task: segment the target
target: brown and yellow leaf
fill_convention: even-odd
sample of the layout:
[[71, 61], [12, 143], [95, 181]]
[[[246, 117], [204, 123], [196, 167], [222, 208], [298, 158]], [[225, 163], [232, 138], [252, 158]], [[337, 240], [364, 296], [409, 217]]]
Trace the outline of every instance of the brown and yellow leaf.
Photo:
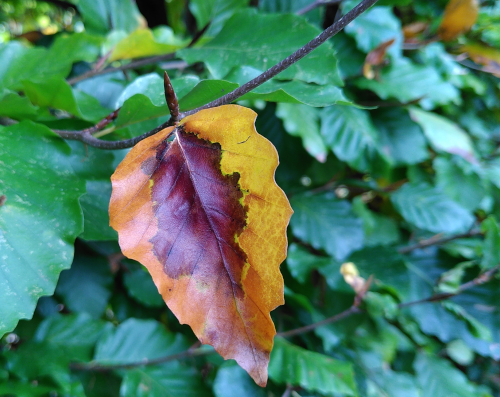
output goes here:
[[457, 37], [462, 33], [469, 31], [476, 21], [478, 16], [478, 0], [450, 0], [447, 5], [444, 12], [443, 18], [438, 30], [438, 34], [441, 39], [447, 41], [452, 40]]
[[374, 66], [380, 66], [383, 62], [385, 58], [387, 49], [389, 47], [395, 42], [395, 39], [391, 39], [382, 43], [374, 49], [367, 54], [363, 67], [363, 75], [368, 79], [372, 79], [376, 77], [376, 71], [374, 70]]
[[261, 387], [267, 383], [267, 369], [276, 331], [269, 312], [283, 303], [283, 281], [279, 266], [286, 256], [287, 243], [286, 230], [292, 210], [284, 193], [274, 182], [274, 173], [279, 161], [276, 150], [269, 141], [256, 132], [254, 125], [256, 115], [252, 110], [234, 105], [225, 106], [201, 111], [182, 120], [177, 127], [170, 127], [136, 145], [121, 163], [112, 177], [113, 191], [110, 204], [110, 225], [119, 232], [119, 242], [124, 254], [146, 266], [165, 301], [181, 323], [189, 324], [202, 343], [211, 344], [225, 359], [234, 358]]

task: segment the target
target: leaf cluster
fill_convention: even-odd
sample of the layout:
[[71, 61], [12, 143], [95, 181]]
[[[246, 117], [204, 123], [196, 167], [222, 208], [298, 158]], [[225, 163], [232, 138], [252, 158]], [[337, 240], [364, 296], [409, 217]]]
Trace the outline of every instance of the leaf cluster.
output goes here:
[[[493, 276], [500, 261], [500, 27], [500, 6], [482, 1], [475, 21], [465, 23], [446, 15], [447, 2], [382, 0], [308, 56], [237, 100], [258, 113], [256, 129], [276, 146], [280, 160], [275, 179], [288, 196], [294, 211], [288, 233], [288, 257], [281, 267], [285, 283], [285, 304], [271, 313], [278, 332], [271, 357], [268, 387], [263, 391], [232, 361], [225, 362], [208, 346], [200, 347], [194, 334], [167, 309], [148, 273], [136, 262], [124, 258], [109, 223], [110, 177], [128, 150], [105, 151], [61, 138], [60, 131], [80, 131], [94, 126], [119, 107], [120, 111], [93, 135], [112, 142], [136, 137], [169, 120], [163, 89], [163, 70], [168, 69], [182, 112], [198, 108], [246, 83], [308, 42], [358, 3], [350, 0], [321, 4], [301, 15], [310, 0], [199, 0], [166, 2], [169, 25], [150, 28], [133, 0], [69, 1], [63, 13], [50, 5], [50, 27], [38, 40], [19, 36], [40, 25], [22, 20], [29, 12], [14, 1], [0, 5], [10, 12], [0, 26], [17, 26], [0, 39], [0, 281], [0, 396], [241, 396], [278, 395], [359, 396], [499, 396], [500, 282]], [[348, 314], [305, 332], [299, 329], [344, 312]], [[444, 26], [452, 26], [458, 33], [443, 33]], [[477, 2], [460, 0], [471, 8]], [[32, 2], [44, 12], [42, 3]]]

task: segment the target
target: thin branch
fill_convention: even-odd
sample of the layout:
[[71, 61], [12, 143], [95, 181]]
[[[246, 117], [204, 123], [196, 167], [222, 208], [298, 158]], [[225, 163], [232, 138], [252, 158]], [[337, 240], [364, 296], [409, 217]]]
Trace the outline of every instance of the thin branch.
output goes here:
[[351, 22], [379, 0], [364, 0], [336, 22], [326, 29], [319, 35], [301, 48], [289, 56], [260, 75], [243, 85], [229, 93], [205, 105], [181, 114], [181, 118], [196, 113], [201, 110], [224, 105], [232, 102], [261, 85], [300, 60], [343, 29]]
[[168, 60], [173, 58], [175, 54], [173, 53], [170, 53], [141, 59], [116, 67], [111, 67], [100, 70], [91, 70], [87, 72], [69, 79], [67, 80], [68, 84], [73, 85], [83, 80], [93, 77], [106, 74], [112, 73], [118, 71], [123, 71], [137, 68], [157, 63], [161, 61]]
[[145, 366], [156, 365], [176, 360], [194, 357], [198, 357], [212, 354], [216, 351], [200, 347], [200, 348], [191, 349], [178, 353], [154, 359], [145, 359], [141, 361], [133, 362], [125, 364], [114, 364], [84, 363], [70, 363], [70, 369], [77, 370], [104, 372], [121, 369], [128, 369]]
[[[261, 85], [300, 60], [344, 28], [357, 17], [379, 0], [364, 0], [340, 19], [304, 46], [280, 62], [252, 80], [220, 98], [200, 107], [180, 114], [179, 119], [195, 113], [201, 110], [219, 106], [230, 103]], [[74, 131], [61, 131], [55, 132], [65, 139], [79, 140], [91, 146], [103, 149], [119, 149], [128, 148], [133, 146], [142, 140], [157, 133], [167, 127], [173, 125], [173, 120], [170, 120], [151, 130], [140, 136], [131, 139], [119, 141], [103, 141], [94, 137], [88, 132], [79, 133]]]
[[453, 236], [443, 237], [439, 234], [436, 235], [428, 239], [423, 240], [418, 243], [404, 247], [398, 249], [398, 253], [403, 254], [407, 254], [417, 249], [425, 248], [431, 246], [437, 245], [441, 245], [451, 241], [463, 238], [478, 236], [482, 235], [482, 232], [479, 230], [472, 230], [466, 233], [458, 234]]
[[398, 305], [399, 308], [403, 308], [420, 304], [424, 303], [437, 302], [445, 300], [461, 294], [466, 291], [472, 288], [486, 283], [492, 280], [495, 275], [500, 271], [500, 265], [497, 265], [468, 282], [461, 285], [455, 292], [449, 293], [442, 293], [433, 295], [427, 298], [410, 302], [402, 303]]
[[90, 127], [83, 130], [74, 131], [68, 130], [60, 130], [54, 129], [53, 131], [62, 137], [66, 139], [70, 139], [79, 140], [71, 137], [86, 134], [92, 134], [99, 131], [103, 128], [108, 125], [117, 118], [120, 110], [120, 107], [110, 114], [93, 126]]
[[296, 12], [296, 15], [302, 15], [314, 9], [319, 7], [324, 6], [332, 5], [341, 3], [343, 0], [317, 0], [312, 3]]

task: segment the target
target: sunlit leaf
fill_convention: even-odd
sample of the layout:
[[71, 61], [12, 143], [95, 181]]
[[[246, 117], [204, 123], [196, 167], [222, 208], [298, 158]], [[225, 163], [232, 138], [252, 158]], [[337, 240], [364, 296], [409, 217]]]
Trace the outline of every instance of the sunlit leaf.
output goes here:
[[[181, 322], [189, 324], [201, 342], [211, 344], [225, 358], [234, 358], [261, 386], [267, 383], [267, 366], [275, 332], [269, 312], [283, 302], [283, 280], [278, 267], [286, 255], [286, 227], [292, 211], [284, 194], [274, 181], [274, 172], [278, 163], [275, 147], [255, 131], [253, 111], [234, 105], [201, 111], [184, 119], [176, 128], [170, 127], [140, 143], [130, 152], [112, 177], [113, 191], [110, 206], [111, 225], [119, 232], [120, 247], [125, 255], [140, 262], [147, 267], [165, 301]], [[175, 137], [173, 143], [166, 140], [171, 133]]]

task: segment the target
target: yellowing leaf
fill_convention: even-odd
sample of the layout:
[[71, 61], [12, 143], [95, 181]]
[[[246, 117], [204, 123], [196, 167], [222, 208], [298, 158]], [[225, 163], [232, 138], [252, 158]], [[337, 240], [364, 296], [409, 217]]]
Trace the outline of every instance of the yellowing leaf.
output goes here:
[[[274, 182], [274, 173], [278, 163], [277, 152], [271, 143], [256, 132], [254, 125], [256, 114], [251, 110], [233, 104], [201, 111], [182, 120], [177, 127], [170, 127], [136, 145], [121, 163], [112, 177], [113, 190], [110, 206], [110, 225], [118, 231], [120, 245], [124, 254], [146, 266], [165, 301], [181, 323], [189, 324], [201, 342], [210, 344], [225, 358], [233, 358], [263, 387], [267, 381], [267, 367], [275, 333], [270, 311], [283, 303], [283, 281], [279, 266], [286, 256], [286, 230], [292, 211], [285, 194]], [[167, 140], [173, 134], [174, 141]]]
[[109, 58], [110, 62], [117, 60], [137, 58], [171, 53], [186, 46], [189, 41], [182, 41], [175, 37], [171, 29], [166, 27], [155, 29], [155, 35], [150, 29], [138, 29], [133, 32], [118, 42], [114, 48]]
[[450, 0], [445, 9], [442, 21], [438, 30], [438, 34], [440, 38], [446, 41], [452, 40], [457, 37], [462, 33], [469, 31], [476, 21], [478, 16], [478, 0]]

